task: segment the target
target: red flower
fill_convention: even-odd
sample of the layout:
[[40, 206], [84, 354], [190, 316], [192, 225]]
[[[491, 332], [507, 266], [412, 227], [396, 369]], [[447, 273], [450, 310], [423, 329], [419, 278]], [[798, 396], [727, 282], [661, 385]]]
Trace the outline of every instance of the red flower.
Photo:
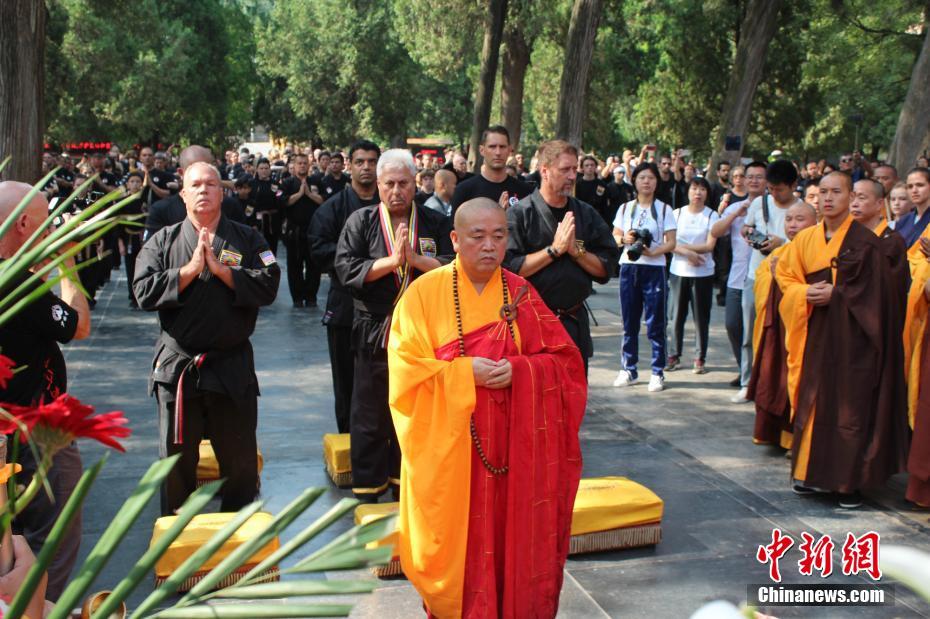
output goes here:
[[[29, 434], [44, 450], [53, 454], [70, 443], [76, 438], [91, 438], [120, 451], [126, 451], [115, 439], [129, 437], [131, 430], [124, 425], [128, 422], [121, 411], [94, 415], [94, 409], [67, 394], [63, 394], [48, 404], [41, 404], [35, 407], [28, 407], [5, 404], [1, 406], [15, 419], [4, 418], [0, 420], [0, 432], [7, 434], [19, 429], [21, 424], [25, 425]], [[26, 442], [27, 438], [24, 434], [21, 441]]]
[[13, 369], [15, 366], [15, 362], [9, 358], [3, 355], [0, 355], [0, 389], [6, 389], [8, 382], [14, 375]]

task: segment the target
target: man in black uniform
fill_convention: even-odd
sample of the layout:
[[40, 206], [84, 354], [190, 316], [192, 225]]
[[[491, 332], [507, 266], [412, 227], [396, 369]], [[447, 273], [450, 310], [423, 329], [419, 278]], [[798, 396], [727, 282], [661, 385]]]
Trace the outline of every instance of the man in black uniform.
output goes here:
[[358, 209], [380, 203], [376, 182], [376, 167], [380, 152], [379, 147], [370, 141], [363, 140], [353, 144], [349, 151], [351, 185], [325, 202], [314, 215], [309, 230], [309, 241], [312, 260], [330, 275], [330, 286], [322, 322], [326, 326], [335, 401], [335, 416], [339, 433], [349, 433], [354, 366], [351, 337], [353, 321], [353, 307], [352, 294], [338, 279], [334, 266], [337, 242], [348, 217]]
[[350, 421], [353, 492], [362, 502], [376, 502], [391, 483], [395, 497], [399, 491], [400, 452], [388, 404], [388, 373], [386, 343], [393, 308], [408, 285], [419, 274], [431, 270], [452, 259], [451, 224], [447, 218], [434, 211], [414, 205], [416, 167], [409, 150], [391, 149], [382, 154], [377, 165], [377, 178], [380, 203], [356, 211], [350, 215], [340, 236], [335, 257], [335, 270], [341, 282], [350, 289], [354, 297], [354, 315], [352, 337], [355, 366]]
[[609, 198], [607, 190], [607, 183], [600, 178], [597, 173], [597, 159], [589, 154], [582, 158], [581, 164], [582, 170], [582, 176], [576, 180], [575, 191], [575, 198], [592, 206], [609, 225], [613, 221], [609, 218]]
[[504, 266], [532, 282], [547, 305], [557, 315], [582, 354], [586, 368], [593, 351], [588, 315], [584, 302], [592, 291], [592, 281], [607, 283], [618, 262], [620, 255], [609, 226], [591, 206], [571, 196], [577, 174], [578, 152], [574, 146], [561, 139], [541, 144], [539, 158], [541, 187], [507, 211], [510, 234]]
[[343, 190], [350, 180], [343, 172], [345, 163], [344, 158], [341, 152], [335, 152], [331, 157], [329, 167], [329, 171], [325, 174], [320, 182], [324, 200], [328, 199]]
[[[162, 228], [182, 222], [188, 214], [185, 204], [180, 194], [173, 194], [150, 205], [145, 222], [146, 226], [145, 242]], [[182, 177], [186, 169], [195, 163], [202, 162], [213, 166], [214, 158], [212, 153], [208, 148], [197, 145], [192, 145], [181, 151], [177, 173]], [[230, 198], [222, 198], [222, 213], [229, 219], [238, 223], [244, 223], [245, 215], [238, 203]]]
[[221, 510], [236, 511], [253, 500], [258, 492], [256, 440], [258, 386], [250, 337], [254, 329], [260, 307], [274, 302], [281, 272], [261, 233], [226, 218], [221, 212], [222, 188], [219, 172], [211, 164], [196, 162], [185, 169], [182, 194], [188, 215], [182, 222], [160, 230], [143, 247], [137, 259], [134, 289], [140, 308], [159, 311], [161, 333], [157, 343], [151, 384], [159, 406], [160, 457], [180, 453], [182, 457], [166, 480], [162, 495], [162, 514], [172, 514], [195, 488], [200, 440], [209, 434], [219, 464], [221, 477], [225, 478]]
[[280, 189], [272, 175], [270, 163], [268, 159], [263, 158], [258, 160], [256, 167], [256, 176], [252, 181], [252, 198], [255, 205], [256, 215], [259, 221], [259, 228], [269, 245], [273, 253], [277, 255], [278, 243], [281, 233], [282, 219], [281, 206], [278, 195]]
[[294, 175], [282, 182], [281, 188], [286, 207], [285, 214], [286, 220], [285, 243], [287, 250], [287, 280], [294, 307], [317, 307], [316, 298], [320, 283], [321, 271], [311, 258], [308, 241], [308, 228], [313, 215], [323, 200], [319, 190], [319, 181], [314, 181], [308, 176], [309, 170], [308, 156], [304, 154], [297, 154], [294, 159]]
[[[67, 392], [67, 376], [65, 362], [58, 344], [89, 337], [91, 326], [89, 305], [79, 288], [66, 278], [61, 283], [61, 299], [48, 290], [0, 328], [0, 345], [3, 355], [13, 360], [19, 369], [0, 392], [0, 401], [23, 406], [33, 406], [51, 401]], [[41, 490], [35, 498], [13, 522], [13, 533], [24, 535], [35, 554], [40, 551], [82, 473], [82, 463], [76, 442], [54, 454], [48, 478], [54, 500]], [[79, 510], [48, 568], [47, 598], [55, 602], [68, 583], [70, 573], [77, 559], [81, 538], [81, 516]], [[7, 259], [13, 256], [38, 228], [48, 215], [48, 203], [41, 193], [34, 198], [0, 241], [0, 257]], [[6, 220], [32, 187], [19, 182], [1, 182], [0, 187], [0, 223]], [[25, 448], [19, 450], [19, 462], [24, 470], [17, 478], [17, 483], [28, 484], [37, 467], [31, 450]], [[12, 291], [27, 280], [28, 274], [12, 282], [6, 292]], [[66, 261], [66, 267], [73, 267], [73, 261]]]
[[484, 197], [494, 200], [505, 208], [531, 194], [533, 190], [532, 186], [507, 174], [506, 163], [512, 152], [509, 133], [505, 127], [497, 125], [489, 127], [483, 132], [480, 148], [480, 152], [484, 160], [480, 173], [466, 180], [461, 180], [456, 186], [452, 200], [452, 217], [460, 204], [473, 198]]
[[625, 168], [621, 165], [617, 165], [613, 172], [613, 179], [607, 186], [608, 201], [607, 222], [610, 227], [615, 217], [621, 205], [634, 199], [636, 195], [634, 187], [625, 181]]

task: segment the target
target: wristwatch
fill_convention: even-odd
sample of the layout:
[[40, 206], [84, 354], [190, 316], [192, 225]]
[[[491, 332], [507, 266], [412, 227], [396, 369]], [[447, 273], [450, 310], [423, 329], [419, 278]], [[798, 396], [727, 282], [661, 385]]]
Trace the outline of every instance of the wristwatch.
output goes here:
[[558, 252], [551, 246], [547, 246], [546, 250], [549, 257], [553, 260], [557, 260], [560, 256], [559, 252]]

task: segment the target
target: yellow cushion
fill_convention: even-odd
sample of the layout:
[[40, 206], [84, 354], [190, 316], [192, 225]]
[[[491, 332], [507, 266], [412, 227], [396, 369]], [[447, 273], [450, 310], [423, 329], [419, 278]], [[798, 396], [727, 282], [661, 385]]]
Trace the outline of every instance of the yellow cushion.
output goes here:
[[323, 440], [324, 458], [328, 469], [332, 474], [351, 473], [350, 433], [345, 434], [323, 434]]
[[[210, 513], [196, 515], [182, 532], [172, 543], [162, 557], [156, 562], [155, 569], [156, 577], [167, 577], [172, 573], [190, 556], [237, 515], [234, 513]], [[216, 553], [205, 562], [198, 572], [207, 572], [215, 567], [238, 547], [247, 541], [256, 537], [272, 522], [274, 516], [265, 512], [258, 512], [250, 517], [223, 545]], [[276, 536], [248, 560], [245, 564], [256, 565], [277, 550], [281, 544]], [[158, 519], [155, 524], [151, 544], [154, 544], [175, 521], [176, 516], [166, 516]]]
[[572, 536], [657, 522], [661, 521], [663, 510], [663, 501], [649, 489], [624, 477], [601, 477], [581, 480], [574, 504], [571, 531]]
[[[370, 522], [387, 516], [397, 512], [399, 509], [399, 502], [391, 502], [389, 503], [361, 504], [356, 507], [354, 516], [356, 525], [366, 524]], [[394, 550], [393, 558], [397, 558], [396, 542], [398, 534], [396, 530], [383, 539], [369, 543], [365, 548], [376, 548], [390, 545]]]
[[[199, 459], [197, 467], [197, 480], [215, 480], [220, 478], [219, 465], [210, 440], [202, 440], [199, 446]], [[257, 467], [258, 473], [261, 473], [263, 466], [263, 457], [259, 449], [257, 452]]]

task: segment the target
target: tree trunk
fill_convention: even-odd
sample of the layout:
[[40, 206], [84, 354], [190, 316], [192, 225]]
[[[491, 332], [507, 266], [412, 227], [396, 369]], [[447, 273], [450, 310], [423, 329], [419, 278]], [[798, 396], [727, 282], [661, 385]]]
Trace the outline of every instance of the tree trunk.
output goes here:
[[596, 35], [601, 13], [602, 0], [575, 0], [573, 7], [566, 46], [559, 93], [556, 136], [580, 147], [582, 143], [583, 122], [585, 117], [585, 99], [590, 73], [590, 68]]
[[515, 152], [518, 150], [521, 136], [525, 77], [530, 62], [531, 50], [522, 30], [519, 25], [511, 22], [504, 36], [504, 48], [502, 60], [501, 105], [503, 123], [510, 133], [512, 146]]
[[930, 132], [930, 91], [927, 86], [930, 75], [930, 6], [925, 17], [928, 21], [924, 28], [924, 40], [922, 48], [912, 70], [911, 79], [904, 103], [900, 112], [895, 135], [889, 150], [889, 162], [898, 169], [899, 173], [903, 173], [915, 165], [916, 159], [920, 154]]
[[34, 183], [40, 178], [44, 135], [44, 97], [46, 8], [44, 0], [1, 0], [0, 5], [0, 161], [9, 156], [13, 158], [2, 173], [2, 178]]
[[488, 0], [488, 16], [485, 26], [480, 72], [474, 104], [473, 123], [468, 157], [469, 167], [475, 174], [479, 171], [482, 162], [479, 147], [482, 132], [486, 129], [489, 123], [491, 108], [507, 6], [507, 0]]
[[[718, 162], [726, 160], [733, 164], [737, 163], [745, 145], [754, 95], [761, 79], [769, 45], [777, 29], [777, 16], [784, 0], [748, 0], [743, 21], [739, 28], [739, 41], [714, 143], [714, 149], [708, 173], [711, 182], [716, 181], [716, 170]], [[727, 148], [727, 136], [738, 139], [738, 144], [730, 144], [731, 148]]]

